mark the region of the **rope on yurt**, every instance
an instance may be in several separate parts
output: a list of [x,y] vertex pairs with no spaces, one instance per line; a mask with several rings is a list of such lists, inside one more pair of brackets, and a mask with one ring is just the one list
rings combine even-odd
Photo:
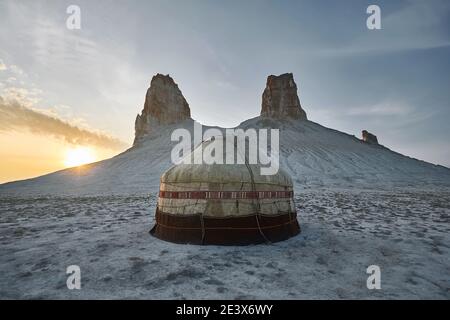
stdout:
[[[199,215],[201,227],[202,236],[201,237],[201,242],[202,246],[204,244],[205,234],[206,232],[204,222],[204,214],[206,210],[207,206],[205,206],[204,212],[199,212]],[[197,199],[194,205],[197,206],[199,201],[198,199]],[[184,208],[186,207],[185,205]]]
[[[255,215],[258,228],[259,232],[266,242],[268,244],[270,244],[271,243],[262,230],[259,219],[260,211],[260,206],[259,197],[256,197],[256,215]],[[251,180],[252,191],[255,192],[256,192],[256,187],[254,179],[253,173],[247,159],[247,157],[245,157],[245,164],[249,172]]]
[[202,232],[201,243],[203,246],[204,242],[205,236],[205,231],[204,220],[203,213],[200,213],[201,230]]

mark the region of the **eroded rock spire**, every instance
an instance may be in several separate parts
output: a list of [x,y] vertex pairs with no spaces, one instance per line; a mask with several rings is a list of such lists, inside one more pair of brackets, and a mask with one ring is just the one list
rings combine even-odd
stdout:
[[266,86],[262,96],[262,103],[261,116],[279,119],[299,119],[306,120],[307,118],[306,112],[302,108],[297,93],[297,86],[294,80],[292,73],[286,73],[278,76],[272,75],[268,76]]
[[156,126],[177,123],[185,120],[190,119],[190,110],[189,105],[174,80],[168,75],[157,74],[152,78],[151,83],[146,95],[144,107],[141,114],[138,114],[135,121],[135,141],[150,132]]

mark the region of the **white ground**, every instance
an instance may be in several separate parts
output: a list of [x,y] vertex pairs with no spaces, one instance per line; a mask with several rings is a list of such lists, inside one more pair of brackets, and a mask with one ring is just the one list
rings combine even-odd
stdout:
[[[276,244],[239,247],[176,245],[153,238],[148,232],[152,226],[160,174],[170,166],[170,133],[173,127],[159,128],[137,146],[113,158],[80,168],[66,170],[34,179],[0,185],[0,298],[243,298],[280,299],[315,298],[450,298],[450,170],[401,155],[380,146],[368,145],[351,136],[308,121],[278,122],[269,119],[255,118],[240,124],[244,128],[263,128],[272,126],[280,128],[282,166],[293,178],[296,188],[296,199],[302,232],[295,238]],[[66,286],[66,267],[73,264],[81,266],[82,290],[70,292]],[[366,285],[366,267],[374,264],[381,267],[381,290],[367,290]],[[193,122],[187,121],[184,126],[189,127]]]
[[[155,197],[28,198],[3,198],[0,205],[0,298],[170,298],[241,299],[354,298],[358,299],[373,298],[425,298],[450,299],[450,191],[435,192],[357,191],[322,189],[322,190],[298,192],[297,203],[302,231],[300,235],[284,242],[243,247],[176,245],[153,238],[148,232],[153,224]],[[82,276],[82,290],[67,290],[65,268],[73,264],[80,265]],[[366,268],[373,263],[381,267],[381,290],[367,290],[366,285]]]

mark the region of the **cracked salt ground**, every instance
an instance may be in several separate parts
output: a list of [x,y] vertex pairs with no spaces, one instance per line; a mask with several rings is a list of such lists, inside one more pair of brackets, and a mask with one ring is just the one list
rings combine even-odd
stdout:
[[[161,241],[150,236],[148,232],[153,223],[155,198],[141,197],[26,198],[1,198],[0,207],[0,298],[171,298],[280,299],[313,298],[450,298],[450,192],[416,192],[356,191],[324,189],[316,192],[308,191],[300,192],[296,199],[302,231],[300,235],[286,241],[274,244],[237,247],[178,245]],[[82,290],[67,290],[65,268],[73,263],[81,267]],[[366,267],[374,263],[381,267],[381,290],[367,290],[366,285]]]

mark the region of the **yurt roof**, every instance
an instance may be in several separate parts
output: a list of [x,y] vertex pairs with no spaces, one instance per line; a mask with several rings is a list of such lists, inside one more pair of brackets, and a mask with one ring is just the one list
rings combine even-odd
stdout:
[[[194,158],[196,153],[201,153],[203,149],[213,142],[210,139],[198,145],[186,158],[190,158],[190,164],[181,163],[173,166],[164,173],[161,178],[161,182],[170,183],[183,183],[198,182],[221,183],[228,183],[249,182],[278,185],[292,187],[292,180],[288,174],[280,168],[276,174],[272,175],[261,175],[261,164],[249,164],[245,156],[239,151],[235,143],[231,147],[234,151],[235,157],[246,164],[204,164],[194,164]],[[223,152],[225,155],[228,146],[230,148],[230,140],[224,136],[220,136],[215,139],[222,139],[223,143]],[[248,155],[248,144],[246,144],[246,155]]]

